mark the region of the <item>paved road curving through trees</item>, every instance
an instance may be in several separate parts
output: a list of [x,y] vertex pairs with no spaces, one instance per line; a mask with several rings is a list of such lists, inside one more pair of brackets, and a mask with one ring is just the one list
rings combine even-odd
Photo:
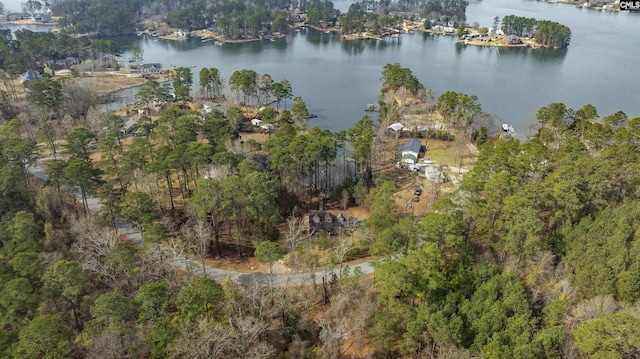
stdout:
[[[314,272],[268,273],[246,273],[228,270],[220,268],[208,266],[204,266],[204,275],[217,281],[224,281],[228,280],[240,284],[249,284],[254,283],[264,286],[295,286],[309,284],[319,284],[330,280],[335,277],[340,277],[341,268],[330,268]],[[121,220],[116,220],[116,227],[119,234],[125,236],[138,246],[142,246],[142,240],[141,233],[132,222]],[[179,258],[174,265],[197,275],[203,275],[203,265],[187,258]],[[351,273],[358,272],[362,274],[374,273],[374,269],[370,262],[366,261],[358,264],[342,266],[342,270]],[[101,211],[102,205],[98,199],[92,196],[87,196],[87,201],[89,209],[93,214]],[[46,181],[47,177],[44,169],[38,165],[29,167],[29,172],[33,175]],[[44,163],[51,158],[43,158],[38,160],[38,163]],[[75,196],[80,197],[80,193],[76,190],[71,190]]]

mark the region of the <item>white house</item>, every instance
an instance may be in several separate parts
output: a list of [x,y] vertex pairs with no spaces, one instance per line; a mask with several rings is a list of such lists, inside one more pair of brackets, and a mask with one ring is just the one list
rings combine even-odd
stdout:
[[421,150],[421,140],[413,138],[415,139],[408,139],[404,145],[402,149],[401,157],[402,159],[401,161],[406,164],[416,164],[419,154]]
[[205,113],[210,113],[216,108],[221,107],[221,105],[213,102],[205,101],[203,104],[203,109]]
[[142,71],[138,70],[130,70],[128,74],[127,73],[127,77],[134,78],[142,77]]
[[443,31],[445,35],[450,35],[455,34],[456,29],[452,27],[445,27],[444,26]]
[[388,125],[388,129],[391,129],[397,132],[398,131],[402,130],[404,127],[405,126],[400,123],[396,122],[397,123],[394,123],[389,126]]

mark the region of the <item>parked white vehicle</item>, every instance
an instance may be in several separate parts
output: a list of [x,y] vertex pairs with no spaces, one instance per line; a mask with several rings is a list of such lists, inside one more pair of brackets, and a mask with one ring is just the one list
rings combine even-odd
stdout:
[[428,166],[428,164],[424,163],[408,164],[404,164],[401,162],[397,162],[394,166],[398,169],[403,169],[415,172],[419,172],[422,168]]

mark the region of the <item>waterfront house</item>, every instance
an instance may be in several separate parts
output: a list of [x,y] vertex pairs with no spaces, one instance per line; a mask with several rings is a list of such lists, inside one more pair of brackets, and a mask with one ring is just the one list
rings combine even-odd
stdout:
[[42,23],[46,23],[50,21],[51,21],[52,18],[50,14],[46,13],[48,14],[36,14],[32,16],[32,20],[35,22]]
[[68,67],[73,65],[77,65],[81,63],[81,59],[77,57],[66,57],[68,58],[52,61],[54,60],[47,61],[47,64],[52,65],[54,65],[58,67]]
[[174,31],[173,34],[175,36],[178,38],[182,39],[186,39],[189,35],[189,31],[183,30],[176,30],[178,31]]
[[264,131],[266,133],[271,132],[275,130],[275,126],[273,124],[269,123],[265,123],[261,120],[258,118],[254,118],[252,119],[251,120],[251,124],[256,127],[258,127]]
[[521,38],[515,35],[508,35],[507,37],[506,35],[505,42],[508,44],[512,45],[516,45],[523,44],[523,42]]
[[[123,128],[122,131],[125,135],[131,135],[133,132],[137,119],[134,117],[126,117],[122,120],[126,120]],[[138,110],[140,114],[140,112],[142,110]]]
[[[221,106],[220,104],[208,101],[205,101],[203,104],[203,109],[205,113],[211,113],[214,109],[219,107]],[[253,124],[253,121],[252,122]]]
[[407,140],[402,149],[401,155],[401,159],[402,163],[409,164],[415,164],[421,151],[421,140],[413,138]]
[[26,13],[9,13],[11,14],[7,14],[6,17],[5,17],[7,21],[17,21],[27,19],[31,16],[30,15]]
[[398,122],[396,123],[394,123],[387,127],[387,130],[391,130],[387,132],[389,132],[393,131],[394,134],[396,139],[399,138],[403,131],[407,130],[405,126]]
[[148,63],[141,65],[141,68],[144,74],[161,74],[162,72],[162,64],[158,63]]
[[390,129],[396,132],[401,131],[403,128],[404,130],[404,125],[398,122],[396,122],[387,127],[387,129]]
[[31,70],[28,70],[20,76],[19,81],[23,86],[26,90],[28,88],[28,84],[33,80],[39,80],[43,78],[38,70],[29,69]]

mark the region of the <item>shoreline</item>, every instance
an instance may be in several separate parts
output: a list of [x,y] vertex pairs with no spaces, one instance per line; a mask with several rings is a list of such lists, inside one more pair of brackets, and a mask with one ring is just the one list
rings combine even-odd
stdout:
[[[282,39],[287,36],[283,34],[277,33],[267,36],[255,38],[241,39],[225,39],[221,36],[217,36],[213,33],[209,31],[197,30],[186,36],[181,36],[174,34],[168,35],[154,36],[159,39],[173,41],[181,41],[199,39],[203,42],[207,42],[214,41],[214,43],[222,44],[226,43],[235,44],[248,43],[262,41],[269,41],[277,39]],[[153,35],[147,32],[143,32],[141,35],[153,36]]]
[[26,19],[24,20],[14,20],[12,21],[0,20],[0,24],[22,25],[34,25],[53,26],[57,26],[59,21],[41,22],[34,21],[30,19]]
[[485,47],[526,47],[534,49],[543,48],[554,48],[549,46],[545,46],[531,40],[525,40],[520,44],[510,44],[505,42],[503,38],[498,38],[492,41],[488,41],[468,39],[457,39],[456,43],[457,42],[461,43],[465,45],[469,45]]
[[[552,48],[554,47],[544,46],[531,39],[523,39],[523,44],[509,44],[504,41],[504,36],[500,36],[490,41],[486,41],[470,39],[457,39],[455,41],[468,45],[487,47],[526,47],[534,49],[541,48]],[[344,41],[375,40],[381,41],[386,37],[396,35],[407,35],[408,33],[400,32],[402,33],[387,33],[377,36],[366,32],[358,34],[343,35],[342,38]],[[418,31],[431,34],[445,36],[457,36],[454,34],[447,34],[440,30],[427,29],[421,28],[414,28],[413,31]]]

